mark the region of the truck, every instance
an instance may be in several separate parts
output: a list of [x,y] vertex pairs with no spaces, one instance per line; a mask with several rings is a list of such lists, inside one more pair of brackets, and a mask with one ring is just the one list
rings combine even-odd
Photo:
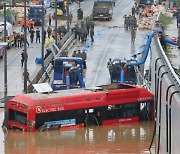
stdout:
[[114,2],[111,0],[98,0],[94,2],[94,4],[92,14],[93,20],[98,19],[102,19],[110,21],[112,18],[113,14],[113,10]]
[[52,82],[51,86],[53,90],[62,90],[69,89],[80,88],[84,88],[85,86],[85,84],[83,80],[83,62],[82,58],[76,57],[59,57],[54,60],[54,78]]
[[[8,22],[6,22],[6,42],[8,43],[7,47],[8,49],[12,47],[14,45],[14,41],[13,28],[12,24]],[[4,22],[0,22],[0,42],[4,42]],[[3,47],[0,47],[0,57],[3,57]]]
[[[110,73],[111,83],[118,83],[123,82],[123,83],[136,85],[137,83],[137,77],[136,72],[134,68],[134,66],[128,65],[126,65],[130,62],[123,60],[118,59],[120,58],[116,58],[112,60],[113,67],[112,65],[112,70],[109,70]],[[123,70],[123,75],[122,73]]]
[[[38,25],[36,26],[41,25],[42,25],[43,15],[42,6],[38,5],[35,5],[31,7],[30,6],[28,14],[28,18],[33,20],[34,21],[34,25]],[[46,10],[44,10],[44,16],[46,14]]]

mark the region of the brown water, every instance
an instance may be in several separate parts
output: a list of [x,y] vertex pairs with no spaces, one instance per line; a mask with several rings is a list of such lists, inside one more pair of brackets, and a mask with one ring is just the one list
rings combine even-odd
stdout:
[[153,128],[153,122],[140,122],[142,123],[123,124],[119,124],[104,126],[96,126],[84,128],[74,129],[58,130],[54,130],[46,132],[38,132],[34,133],[26,132],[18,132],[10,130],[6,139],[5,144],[5,153],[10,154],[95,154],[93,153],[100,154],[107,154],[111,153],[126,154],[144,154],[149,153],[148,148],[150,144],[152,136]]

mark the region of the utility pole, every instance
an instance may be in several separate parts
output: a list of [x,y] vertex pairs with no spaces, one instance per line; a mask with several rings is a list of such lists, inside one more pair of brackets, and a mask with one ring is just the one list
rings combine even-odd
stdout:
[[69,14],[69,0],[67,0],[66,11],[67,9],[67,31],[69,31],[70,27]]
[[27,57],[28,59],[27,54],[28,56],[27,51],[27,45],[26,47],[27,41],[27,28],[26,24],[27,26],[26,19],[26,15],[27,17],[26,12],[26,0],[24,0],[24,39],[25,37],[24,42],[24,52],[25,56],[24,61],[24,93],[27,93],[27,77],[29,76],[27,72]]
[[44,0],[42,2],[42,42],[41,40],[42,44],[41,48],[42,47],[41,49],[42,61],[42,75],[45,71],[44,64],[44,47],[45,41],[45,37],[44,33],[45,35],[44,22],[44,17],[45,13],[44,6]]
[[54,14],[55,18],[55,43],[57,46],[57,0],[55,0],[55,16]]
[[[4,48],[4,125],[7,129],[7,50],[5,45]],[[4,1],[4,42],[6,42],[6,37],[7,33],[6,28],[6,4]]]

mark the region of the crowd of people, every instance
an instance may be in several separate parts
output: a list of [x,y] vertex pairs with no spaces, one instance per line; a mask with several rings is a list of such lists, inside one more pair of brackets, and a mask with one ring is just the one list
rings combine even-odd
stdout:
[[87,17],[85,21],[82,20],[80,25],[76,24],[74,28],[73,29],[75,35],[75,39],[78,38],[80,42],[81,40],[82,44],[84,42],[87,40],[88,35],[90,35],[91,41],[94,42],[94,23],[92,19],[93,18]]
[[86,65],[87,55],[85,51],[81,52],[81,50],[78,50],[78,52],[75,50],[74,49],[72,56],[73,57],[77,57],[82,58],[83,64],[84,69],[86,69]]

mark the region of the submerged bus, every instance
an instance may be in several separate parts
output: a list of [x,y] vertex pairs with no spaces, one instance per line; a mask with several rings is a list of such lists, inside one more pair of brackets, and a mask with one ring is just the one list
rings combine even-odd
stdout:
[[114,84],[98,86],[94,88],[84,89],[86,88],[64,90],[46,94],[37,93],[23,94],[18,95],[8,101],[7,107],[8,117],[8,128],[13,129],[19,129],[25,131],[40,131],[43,127],[50,128],[51,126],[68,127],[82,127],[92,125],[105,125],[117,123],[132,122],[136,122],[140,121],[143,116],[141,113],[142,106],[144,106],[143,110],[146,109],[146,115],[148,120],[154,120],[154,101],[153,103],[154,95],[144,88],[138,86],[118,83],[114,83]]

